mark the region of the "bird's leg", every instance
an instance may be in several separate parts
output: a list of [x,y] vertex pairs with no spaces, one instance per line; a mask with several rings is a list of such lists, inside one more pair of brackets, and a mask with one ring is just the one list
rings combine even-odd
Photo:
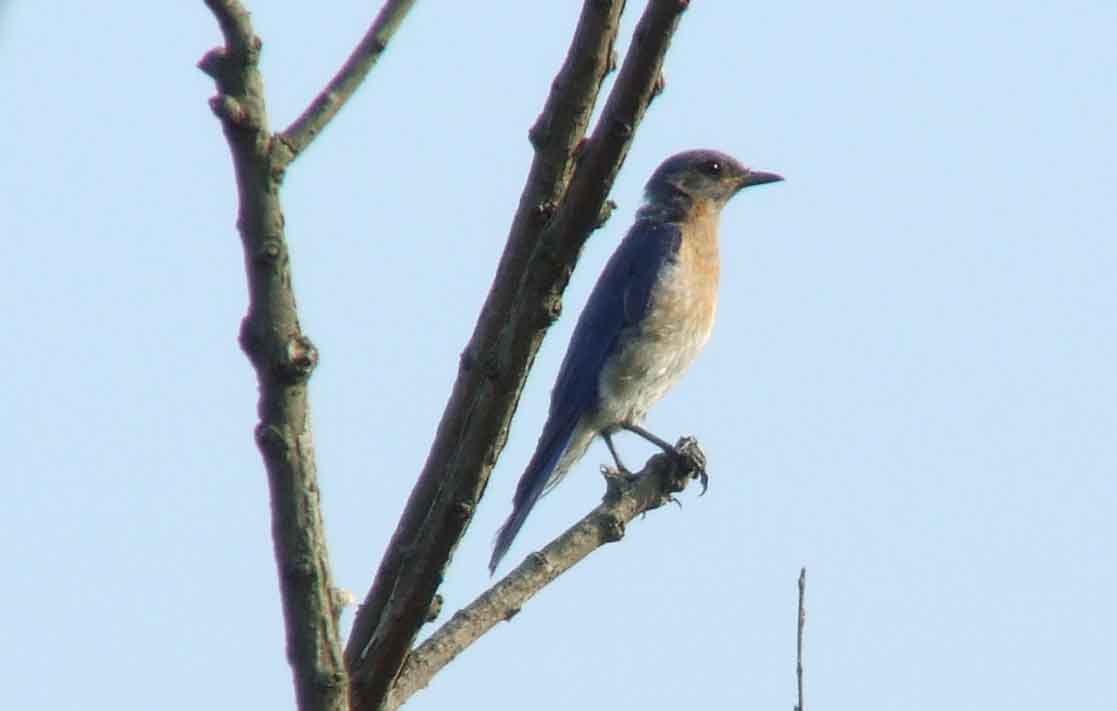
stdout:
[[674,456],[679,454],[675,447],[647,430],[639,425],[628,423],[622,423],[621,427],[643,438],[649,442],[659,447],[668,454]]
[[612,439],[613,431],[604,431],[602,436],[615,462],[618,472],[628,479],[632,479],[633,475],[622,462],[616,449]]
[[[674,457],[677,461],[686,459],[686,455],[676,447],[670,444],[637,424],[629,423],[621,423],[621,427],[643,438],[649,442],[659,447],[670,456]],[[707,491],[709,478],[706,471],[703,457],[698,469],[692,476],[700,481],[703,495]]]

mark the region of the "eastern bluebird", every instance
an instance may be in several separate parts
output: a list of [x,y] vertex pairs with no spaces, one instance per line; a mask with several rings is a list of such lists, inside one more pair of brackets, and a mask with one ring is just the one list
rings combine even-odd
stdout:
[[647,412],[683,374],[709,338],[715,315],[719,266],[717,231],[721,208],[743,188],[783,180],[778,174],[750,170],[723,152],[696,150],[675,154],[660,165],[645,186],[645,203],[637,212],[636,221],[603,270],[576,325],[552,393],[549,414],[533,456],[517,485],[512,512],[498,533],[489,569],[494,572],[540,496],[556,484],[582,456],[596,435],[602,436],[619,470],[625,471],[611,439],[619,429],[633,432],[672,454],[673,446],[639,426]]

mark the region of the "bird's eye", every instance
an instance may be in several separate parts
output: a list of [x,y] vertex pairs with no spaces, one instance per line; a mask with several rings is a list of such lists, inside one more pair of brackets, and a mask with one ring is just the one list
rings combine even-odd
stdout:
[[723,169],[723,162],[713,159],[704,162],[701,166],[701,170],[706,174],[712,176],[717,176],[721,174]]

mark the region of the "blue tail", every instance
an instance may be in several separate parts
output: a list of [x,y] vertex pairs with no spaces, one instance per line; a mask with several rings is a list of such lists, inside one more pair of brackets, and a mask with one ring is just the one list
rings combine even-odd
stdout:
[[497,533],[494,549],[489,566],[490,574],[493,574],[543,492],[554,471],[557,464],[569,444],[577,422],[578,417],[564,417],[562,422],[556,424],[553,418],[549,420],[539,441],[536,450],[525,471],[520,478],[514,498],[512,512]]

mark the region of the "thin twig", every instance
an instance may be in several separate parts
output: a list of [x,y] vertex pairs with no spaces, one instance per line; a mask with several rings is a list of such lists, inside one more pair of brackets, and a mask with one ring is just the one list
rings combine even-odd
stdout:
[[306,148],[353,95],[381,56],[410,9],[415,4],[415,0],[387,0],[367,31],[342,66],[324,89],[292,124],[277,136],[290,152],[279,160],[285,164],[291,162]]
[[804,694],[804,669],[803,665],[804,643],[804,635],[806,620],[805,599],[806,577],[806,570],[803,566],[798,579],[798,605],[797,628],[797,659],[796,668],[797,690],[797,703],[794,711],[805,711]]
[[392,711],[428,684],[435,674],[469,646],[499,623],[510,619],[519,612],[525,603],[548,584],[601,546],[621,539],[629,522],[639,515],[665,504],[704,468],[702,455],[693,439],[680,440],[678,448],[685,456],[680,459],[661,454],[652,458],[634,481],[613,475],[606,475],[607,490],[601,504],[540,551],[531,554],[515,569],[460,611],[409,654],[388,698],[385,710]]

